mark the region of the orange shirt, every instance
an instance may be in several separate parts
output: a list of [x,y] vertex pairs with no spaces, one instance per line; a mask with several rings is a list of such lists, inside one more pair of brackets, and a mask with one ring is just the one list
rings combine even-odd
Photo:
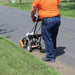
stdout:
[[59,4],[60,0],[34,0],[32,4],[33,6],[38,8],[38,16],[39,14],[40,18],[47,17],[53,17],[58,15],[59,13],[58,6],[58,2]]

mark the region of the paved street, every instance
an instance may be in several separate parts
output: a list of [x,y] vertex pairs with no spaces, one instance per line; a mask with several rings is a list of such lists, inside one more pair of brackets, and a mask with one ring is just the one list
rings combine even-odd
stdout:
[[[32,23],[30,15],[30,12],[28,11],[26,11],[18,9],[8,7],[0,6],[0,35],[2,35],[11,40],[17,44],[19,45],[20,43],[19,41],[24,37],[27,32],[31,31],[32,27],[33,29],[34,23]],[[57,55],[56,60],[57,63],[59,61],[63,64],[61,65],[65,64],[67,67],[71,67],[75,72],[75,19],[65,17],[61,17],[61,25],[60,27],[58,36],[57,41],[57,50],[56,57]],[[37,53],[41,54],[40,53],[40,51],[36,50],[31,53],[35,55]],[[40,22],[38,25],[39,28],[40,24]],[[42,44],[44,47],[43,41]],[[45,56],[45,53],[42,54]],[[36,56],[38,56],[37,54]],[[67,75],[69,75],[68,73]]]

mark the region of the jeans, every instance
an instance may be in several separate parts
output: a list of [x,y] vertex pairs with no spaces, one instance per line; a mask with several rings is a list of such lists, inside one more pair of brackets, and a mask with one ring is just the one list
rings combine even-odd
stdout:
[[42,37],[44,41],[46,49],[46,56],[51,59],[55,59],[56,45],[56,40],[59,28],[60,24],[60,18],[58,17],[54,17],[50,18],[47,18],[46,22],[46,26],[44,23],[43,25],[41,20],[41,31]]

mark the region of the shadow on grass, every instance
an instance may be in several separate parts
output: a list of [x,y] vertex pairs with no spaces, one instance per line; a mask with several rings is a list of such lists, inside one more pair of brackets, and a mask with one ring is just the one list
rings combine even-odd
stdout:
[[0,39],[4,39],[4,38],[0,36]]

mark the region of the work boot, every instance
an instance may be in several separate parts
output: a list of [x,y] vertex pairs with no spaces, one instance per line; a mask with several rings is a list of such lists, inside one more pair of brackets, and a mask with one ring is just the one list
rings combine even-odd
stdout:
[[51,59],[47,57],[42,58],[43,61],[46,61],[55,62],[55,59]]

